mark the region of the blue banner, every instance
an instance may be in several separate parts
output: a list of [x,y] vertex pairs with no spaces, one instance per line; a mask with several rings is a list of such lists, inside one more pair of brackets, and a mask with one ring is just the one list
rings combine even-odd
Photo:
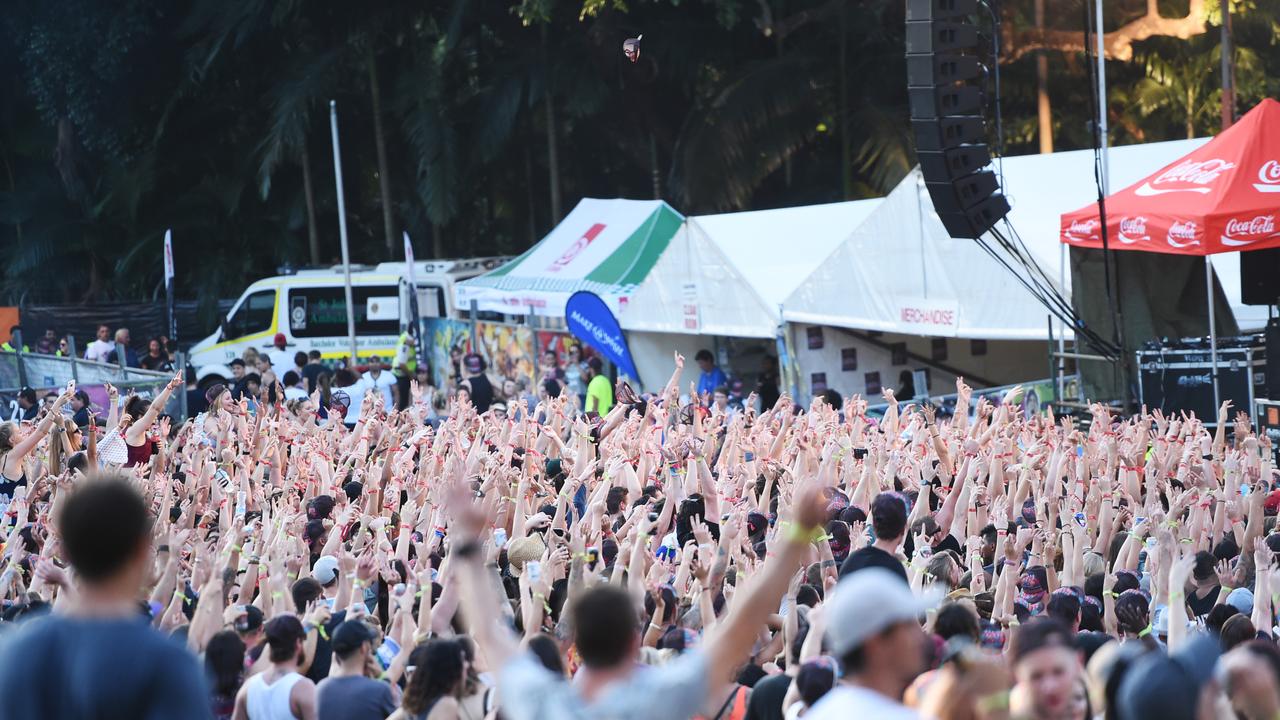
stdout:
[[565,307],[566,328],[575,336],[597,350],[623,373],[638,383],[640,379],[636,370],[624,335],[617,320],[605,302],[597,294],[587,291],[579,291],[570,296]]

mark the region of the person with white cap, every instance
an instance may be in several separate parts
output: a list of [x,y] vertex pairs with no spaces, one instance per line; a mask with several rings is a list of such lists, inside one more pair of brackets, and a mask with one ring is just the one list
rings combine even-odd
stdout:
[[843,673],[842,679],[805,714],[806,720],[834,720],[848,718],[875,718],[879,720],[913,720],[923,717],[899,702],[904,690],[924,668],[925,637],[918,618],[930,605],[925,599],[916,597],[898,575],[882,567],[868,567],[845,577],[837,584],[827,604],[826,615],[828,619],[826,638],[831,653],[840,660]]

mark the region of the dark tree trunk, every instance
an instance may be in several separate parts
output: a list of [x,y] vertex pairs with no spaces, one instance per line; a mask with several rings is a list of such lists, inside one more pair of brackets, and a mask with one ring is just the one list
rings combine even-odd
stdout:
[[321,260],[316,218],[315,204],[309,155],[304,142],[301,152],[302,171],[303,175],[310,262],[311,265],[321,265]]
[[374,132],[385,239],[388,260],[395,260],[395,231],[385,139],[381,108],[381,100],[377,69],[376,56],[371,48],[368,52],[367,62],[371,92]]
[[551,88],[551,75],[547,47],[547,27],[544,23],[541,28],[544,90],[544,120],[546,126],[551,219],[553,225],[561,220],[561,196],[556,119],[553,95]]

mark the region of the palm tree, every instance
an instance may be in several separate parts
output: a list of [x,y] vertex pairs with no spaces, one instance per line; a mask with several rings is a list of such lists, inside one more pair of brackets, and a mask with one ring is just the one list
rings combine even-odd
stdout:
[[[1217,33],[1209,33],[1187,40],[1152,38],[1138,46],[1140,58],[1146,69],[1146,76],[1135,88],[1134,96],[1144,116],[1160,116],[1179,119],[1188,139],[1200,134],[1212,134],[1217,128],[1221,98],[1220,62],[1221,50]],[[1235,51],[1236,82],[1245,89],[1259,84],[1261,63],[1252,48],[1238,46]]]

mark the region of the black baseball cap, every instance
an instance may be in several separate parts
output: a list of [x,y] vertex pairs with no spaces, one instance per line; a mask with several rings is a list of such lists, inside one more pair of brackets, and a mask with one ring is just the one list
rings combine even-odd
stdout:
[[348,620],[343,622],[334,630],[331,640],[333,650],[336,654],[345,655],[357,649],[364,642],[372,642],[377,639],[377,634],[368,624],[360,620]]
[[265,617],[263,611],[255,605],[246,605],[245,608],[244,616],[236,619],[235,624],[235,629],[241,633],[249,633],[257,630],[263,626],[265,621]]

